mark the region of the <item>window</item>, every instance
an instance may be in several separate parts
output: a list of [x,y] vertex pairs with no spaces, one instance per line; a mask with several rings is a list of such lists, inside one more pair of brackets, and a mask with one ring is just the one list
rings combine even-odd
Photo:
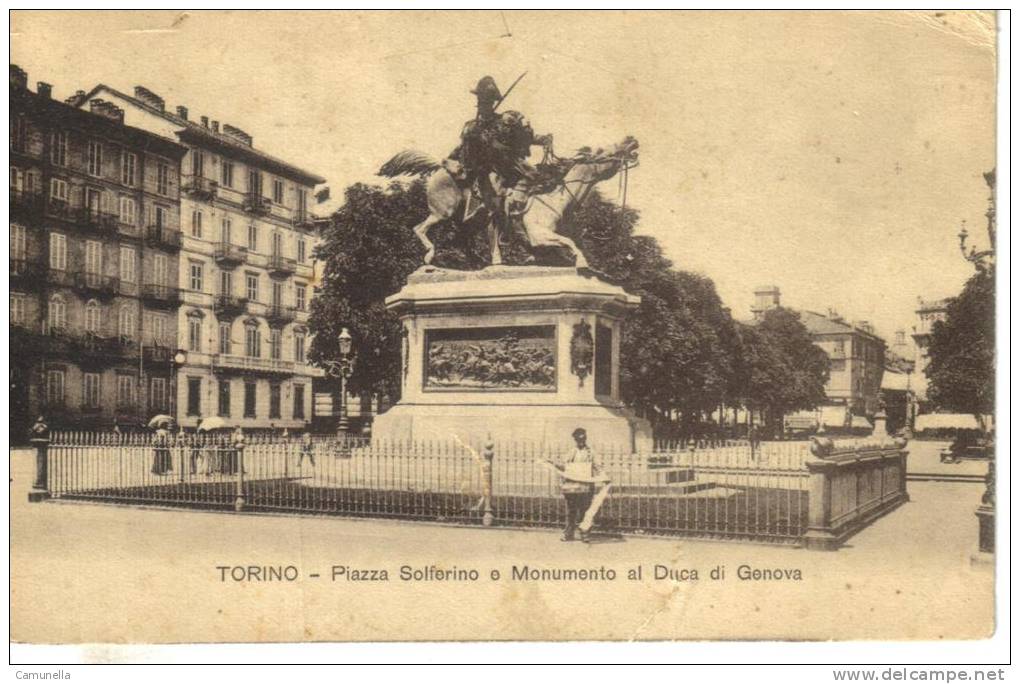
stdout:
[[175,347],[177,342],[167,340],[167,316],[164,314],[151,314],[147,316],[147,323],[146,327],[151,335],[153,341],[158,344],[166,344],[173,343]]
[[306,307],[307,286],[304,284],[295,284],[295,305],[297,310],[304,311]]
[[297,193],[297,213],[300,218],[305,218],[307,211],[307,194],[306,190],[298,188]]
[[58,233],[50,233],[50,256],[49,263],[50,269],[60,271],[66,270],[67,260],[67,243],[66,236]]
[[59,166],[67,166],[68,141],[68,133],[65,131],[57,131],[52,134],[50,155],[52,164]]
[[305,263],[307,256],[307,246],[306,241],[302,238],[297,239],[297,261],[300,263]]
[[203,264],[200,262],[194,262],[190,262],[190,289],[197,292],[203,292]]
[[89,174],[93,176],[102,176],[102,143],[98,141],[88,141],[87,150],[87,169]]
[[10,259],[25,259],[26,249],[26,230],[25,226],[17,224],[10,224]]
[[261,357],[261,339],[257,324],[251,323],[245,325],[245,352],[248,357],[257,358]]
[[97,275],[102,273],[102,245],[99,241],[87,240],[85,247],[85,269],[87,274]]
[[123,196],[119,197],[119,219],[121,223],[132,225],[136,225],[137,220],[136,203],[134,198]]
[[24,324],[26,320],[26,296],[18,293],[10,293],[10,323],[16,325]]
[[846,365],[845,359],[840,358],[838,359],[830,359],[830,372],[841,372],[845,371]]
[[272,282],[272,298],[271,302],[274,307],[282,305],[282,295],[283,287],[282,283],[276,282]]
[[274,419],[279,419],[281,416],[281,386],[277,383],[271,383],[269,387],[270,391],[269,414],[269,418]]
[[282,339],[281,330],[274,328],[270,330],[270,358],[278,361],[281,357]]
[[305,416],[304,385],[295,384],[293,387],[293,399],[294,397],[293,414],[293,418],[304,418]]
[[202,236],[203,215],[201,211],[197,210],[192,212],[191,233],[193,237],[201,238]]
[[98,335],[101,331],[101,308],[97,301],[91,300],[86,304],[85,311],[85,326],[87,332]]
[[47,373],[46,396],[47,403],[52,404],[63,404],[65,400],[65,370],[49,370]]
[[136,263],[136,251],[133,247],[121,246],[120,251],[120,279],[124,282],[131,283],[135,283]]
[[154,254],[152,264],[151,283],[158,285],[165,285],[169,282],[167,278],[168,272],[168,259],[166,255],[162,254]]
[[120,310],[118,324],[118,332],[121,337],[128,338],[133,338],[136,332],[136,317],[135,312],[132,306],[125,304]]
[[253,252],[257,251],[258,246],[257,235],[257,226],[254,222],[249,224],[247,235],[247,246],[248,250]]
[[97,373],[83,373],[83,402],[85,407],[90,408],[98,408],[100,405],[100,375]]
[[168,226],[168,210],[166,207],[155,205],[153,208],[153,223],[156,228],[161,229]]
[[282,235],[278,232],[274,232],[272,240],[272,256],[283,256]]
[[66,303],[61,295],[57,294],[51,297],[49,301],[48,314],[48,322],[50,329],[59,329],[66,328],[67,324],[67,312]]
[[221,221],[221,240],[223,244],[231,244],[232,223],[229,218],[223,218]]
[[136,180],[137,154],[125,152],[121,156],[121,181],[124,185],[131,186],[136,186]]
[[187,382],[188,391],[187,398],[187,415],[192,416],[201,416],[201,377],[188,377]]
[[188,321],[188,330],[189,350],[199,352],[201,351],[202,343],[202,320],[197,316],[189,316]]
[[50,187],[50,198],[54,201],[67,203],[68,199],[68,185],[65,180],[57,178],[51,178]]
[[90,213],[95,214],[99,213],[103,205],[102,198],[103,193],[99,190],[94,188],[85,188],[85,205],[88,209]]
[[233,176],[234,166],[233,162],[228,161],[224,159],[221,165],[221,184],[228,188],[233,188]]
[[249,194],[254,197],[262,197],[262,175],[257,169],[250,169],[248,179],[249,179],[248,188]]
[[219,322],[219,354],[231,354],[231,324],[228,322]]
[[246,296],[249,301],[256,302],[258,301],[258,281],[259,279],[257,274],[246,274]]
[[170,193],[170,170],[169,165],[163,162],[159,162],[157,165],[157,186],[156,184],[157,193],[164,196],[168,196]]
[[248,381],[244,383],[244,417],[248,418],[252,418],[256,417],[256,390],[257,386],[255,382]]
[[192,173],[195,177],[200,178],[204,176],[204,153],[198,149],[192,149],[191,153]]
[[[169,399],[167,379],[162,377],[152,377],[150,383],[150,408],[152,412],[164,412],[168,410]],[[189,401],[191,397],[191,387],[189,378]]]
[[222,417],[230,417],[231,402],[230,381],[222,378],[218,383],[218,415]]
[[282,180],[278,179],[274,179],[273,184],[273,201],[278,204],[283,204],[284,200],[284,184]]
[[11,148],[18,151],[25,151],[28,128],[27,121],[23,113],[11,118]]
[[224,296],[231,296],[233,291],[232,280],[232,273],[229,271],[220,271],[220,294]]
[[300,332],[295,332],[294,337],[294,360],[298,363],[305,363],[305,334]]
[[136,382],[134,376],[123,374],[117,374],[117,406],[125,408],[133,408],[135,404],[135,392]]

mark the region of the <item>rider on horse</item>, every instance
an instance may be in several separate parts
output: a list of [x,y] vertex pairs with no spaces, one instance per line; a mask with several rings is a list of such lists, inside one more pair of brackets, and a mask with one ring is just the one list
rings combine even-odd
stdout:
[[[449,159],[459,163],[447,165],[447,170],[466,188],[476,188],[477,194],[494,218],[504,219],[507,212],[500,205],[500,197],[513,188],[518,196],[528,194],[527,187],[537,183],[544,174],[527,162],[532,146],[541,145],[545,147],[547,154],[551,153],[552,135],[537,136],[523,115],[513,110],[500,114],[495,111],[504,98],[492,76],[484,76],[471,92],[477,96],[477,117],[465,123],[461,133],[461,144],[450,154]],[[490,176],[493,172],[498,176],[500,188],[493,187]],[[474,213],[469,206],[465,207],[465,221]]]

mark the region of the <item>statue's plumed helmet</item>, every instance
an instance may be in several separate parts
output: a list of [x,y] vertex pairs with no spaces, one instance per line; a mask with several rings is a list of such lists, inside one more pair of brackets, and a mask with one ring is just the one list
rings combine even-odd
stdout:
[[501,95],[500,91],[494,79],[490,76],[485,76],[478,81],[478,83],[475,88],[470,91],[481,99],[489,99],[493,101],[500,99]]

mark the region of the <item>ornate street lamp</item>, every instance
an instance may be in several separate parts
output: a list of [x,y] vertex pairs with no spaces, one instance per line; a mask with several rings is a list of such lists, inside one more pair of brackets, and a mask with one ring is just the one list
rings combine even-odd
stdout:
[[179,370],[185,363],[187,359],[186,353],[182,350],[178,349],[170,361],[170,368],[169,409],[168,413],[178,421],[179,426],[181,423],[175,411],[177,386],[177,375]]
[[343,435],[348,431],[347,398],[346,384],[353,371],[355,356],[352,352],[353,340],[348,328],[344,327],[338,337],[338,341],[340,356],[339,360],[326,362],[326,369],[328,374],[333,377],[340,378],[340,387],[338,403],[340,414],[337,427],[338,435]]

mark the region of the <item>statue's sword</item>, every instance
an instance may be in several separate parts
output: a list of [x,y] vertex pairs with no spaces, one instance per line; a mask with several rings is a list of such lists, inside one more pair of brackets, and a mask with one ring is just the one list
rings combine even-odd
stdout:
[[503,102],[509,95],[516,85],[523,79],[527,72],[523,72],[511,85],[498,101],[496,103],[493,108],[493,112],[500,107]]

